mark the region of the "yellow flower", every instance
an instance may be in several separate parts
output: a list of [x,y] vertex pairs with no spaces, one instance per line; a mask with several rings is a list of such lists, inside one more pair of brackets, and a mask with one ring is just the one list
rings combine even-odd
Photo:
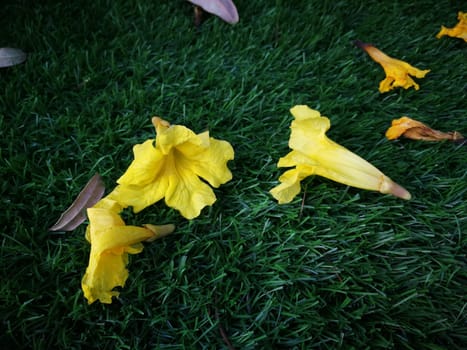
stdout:
[[462,39],[466,42],[467,42],[467,13],[464,13],[460,11],[458,13],[458,17],[457,17],[459,21],[454,28],[447,28],[443,26],[441,26],[441,30],[440,31],[436,36],[436,38],[440,39],[442,37],[446,35],[452,37],[456,37]]
[[423,78],[431,70],[420,70],[403,61],[396,59],[390,57],[370,44],[364,43],[356,40],[355,44],[369,54],[371,58],[382,66],[386,74],[386,78],[380,82],[379,89],[381,93],[387,92],[396,87],[402,87],[407,89],[413,86],[415,90],[419,90],[419,86],[410,76],[414,76],[418,78]]
[[387,139],[392,140],[399,138],[401,136],[415,140],[436,141],[449,140],[460,143],[466,139],[457,131],[449,132],[443,132],[431,128],[423,123],[405,116],[404,116],[399,119],[393,120],[390,128],[386,132]]
[[197,134],[182,125],[172,125],[158,117],[154,117],[152,121],[156,129],[156,139],[133,146],[134,160],[122,177],[117,181],[119,185],[114,190],[108,197],[125,206],[133,206],[134,211],[138,212],[150,205],[164,198],[167,205],[176,209],[186,218],[191,219],[198,216],[203,208],[214,203],[216,198],[212,189],[207,183],[216,188],[230,180],[232,175],[226,163],[234,158],[234,150],[228,142],[210,137],[208,132]]
[[347,185],[359,188],[378,191],[382,193],[388,193],[404,199],[411,199],[410,193],[397,184],[368,162],[350,151],[329,139],[326,135],[326,131],[330,128],[330,122],[328,118],[320,116],[319,112],[311,109],[305,105],[294,106],[290,111],[295,118],[291,125],[291,134],[288,146],[293,150],[279,160],[278,167],[296,167],[285,172],[279,179],[281,183],[270,191],[274,198],[281,204],[290,202],[300,191],[300,181],[311,175],[319,175]]
[[114,290],[115,287],[123,287],[128,276],[128,271],[125,267],[128,263],[128,254],[139,254],[143,249],[142,241],[151,241],[171,233],[174,229],[174,225],[164,225],[160,226],[148,225],[144,227],[126,226],[124,222],[114,209],[118,208],[118,204],[106,198],[94,207],[86,209],[90,223],[85,236],[91,244],[91,250],[88,267],[82,281],[82,288],[89,305],[98,299],[102,303],[111,303],[113,295],[118,297],[119,292]]

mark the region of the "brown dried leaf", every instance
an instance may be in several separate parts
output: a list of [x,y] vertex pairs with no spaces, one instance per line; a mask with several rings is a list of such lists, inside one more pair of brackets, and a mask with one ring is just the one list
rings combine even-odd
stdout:
[[56,223],[48,230],[53,231],[71,231],[73,230],[86,220],[86,216],[85,209],[89,208],[95,205],[103,196],[105,188],[101,177],[97,172],[88,182],[71,205],[60,217]]

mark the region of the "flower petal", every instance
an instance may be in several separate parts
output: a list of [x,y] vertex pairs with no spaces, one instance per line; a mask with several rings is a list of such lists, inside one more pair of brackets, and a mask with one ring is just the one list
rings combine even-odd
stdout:
[[440,32],[435,37],[439,39],[445,35],[462,39],[466,42],[467,42],[467,13],[464,13],[460,11],[458,13],[458,17],[457,17],[459,21],[456,25],[456,26],[452,28],[448,28],[444,26],[442,26]]
[[138,144],[133,147],[134,159],[126,171],[117,181],[118,184],[143,186],[152,182],[160,172],[164,165],[163,161],[164,155],[161,151],[154,146],[154,140],[149,139],[142,144]]
[[152,182],[146,185],[141,186],[133,185],[126,185],[124,184],[116,186],[115,188],[107,197],[116,201],[125,207],[132,206],[135,213],[136,213],[164,198],[166,190],[168,186],[168,181],[164,176],[160,176]]
[[270,190],[270,192],[274,198],[278,201],[279,204],[283,204],[291,202],[295,196],[299,193],[301,189],[300,182],[305,178],[313,174],[313,169],[309,167],[297,165],[296,169],[292,169],[285,172],[280,176],[279,180],[281,183],[277,186]]
[[178,125],[173,125],[168,128],[160,129],[161,128],[156,129],[157,131],[156,144],[156,148],[160,150],[163,155],[168,155],[173,148],[177,148],[178,146],[188,142],[189,143],[202,146],[203,141],[207,141],[206,139],[198,136],[192,131],[184,126]]
[[188,165],[185,167],[180,167],[177,174],[166,175],[168,183],[165,194],[165,201],[167,205],[176,209],[187,219],[192,219],[199,216],[201,209],[212,204],[216,201],[216,197],[212,189],[205,183],[200,180]]
[[311,154],[318,154],[322,148],[326,148],[330,146],[330,141],[325,134],[330,127],[330,122],[328,118],[322,117],[320,116],[319,112],[311,109],[305,105],[300,105],[292,108],[290,111],[296,119],[291,124],[291,134],[289,142],[289,147],[293,149],[308,155]]
[[228,142],[221,140],[217,140],[213,138],[209,138],[209,146],[203,148],[187,143],[178,147],[178,151],[183,154],[184,158],[190,159],[190,168],[192,168],[193,172],[208,182],[212,186],[216,188],[232,179],[232,174],[227,166],[227,161],[234,159],[234,151],[232,147]]
[[109,210],[117,214],[121,212],[123,209],[122,205],[116,201],[107,196],[103,198],[92,207],[95,208],[100,208]]
[[125,268],[128,262],[128,258],[127,254],[121,255],[107,254],[98,255],[91,255],[89,265],[84,276],[83,276],[81,285],[84,295],[90,305],[98,299],[101,303],[111,304],[113,296],[118,297],[120,292],[112,290],[116,287],[119,286],[123,287],[128,276],[128,270]]
[[399,119],[395,120],[392,121],[392,124],[390,128],[386,131],[386,135],[387,139],[391,140],[396,139],[401,136],[404,132],[411,128],[424,126],[425,125],[421,123],[405,116],[404,116]]

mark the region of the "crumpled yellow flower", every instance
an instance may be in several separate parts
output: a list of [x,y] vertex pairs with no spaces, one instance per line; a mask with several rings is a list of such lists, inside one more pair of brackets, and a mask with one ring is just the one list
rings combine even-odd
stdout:
[[375,167],[365,160],[326,137],[326,132],[330,127],[330,122],[328,118],[320,116],[319,112],[304,105],[293,106],[290,111],[295,119],[291,125],[291,134],[288,146],[293,150],[279,160],[278,167],[295,167],[285,172],[279,179],[281,183],[270,191],[274,198],[278,200],[279,204],[288,203],[300,192],[300,181],[311,175],[319,175],[347,185],[359,188],[378,191],[382,193],[388,193],[404,199],[411,199],[409,192],[386,176]]
[[232,146],[226,141],[211,138],[208,131],[198,134],[181,125],[172,125],[158,117],[154,117],[152,121],[156,129],[156,138],[134,146],[134,159],[128,169],[117,181],[119,185],[109,194],[110,198],[125,206],[132,206],[134,211],[138,212],[163,198],[168,206],[177,209],[185,218],[190,219],[199,216],[200,212],[205,206],[211,205],[215,202],[216,197],[211,187],[207,183],[216,188],[230,180],[233,176],[227,166],[227,162],[235,157]]
[[384,93],[389,91],[396,87],[402,87],[407,89],[413,86],[415,90],[419,90],[419,85],[410,76],[414,76],[418,78],[423,78],[431,70],[420,70],[403,61],[390,57],[372,45],[367,43],[364,43],[360,41],[356,41],[355,44],[369,54],[371,58],[382,66],[387,77],[379,83],[379,92]]
[[434,141],[450,140],[456,142],[462,142],[466,139],[457,131],[449,132],[443,132],[431,128],[423,123],[405,116],[392,121],[392,125],[386,132],[386,136],[388,140],[393,140],[398,138],[401,136],[415,140]]
[[119,204],[105,197],[93,207],[87,209],[89,224],[86,233],[86,238],[91,244],[91,249],[88,267],[82,281],[82,289],[89,305],[98,299],[102,303],[111,303],[113,296],[118,297],[120,293],[113,288],[124,286],[129,272],[126,267],[128,263],[128,254],[139,254],[143,249],[142,241],[151,241],[171,233],[174,229],[174,225],[145,225],[145,227],[127,226],[117,212],[121,209]]
[[455,27],[451,28],[446,28],[445,26],[441,26],[441,30],[440,31],[435,37],[439,39],[445,35],[462,39],[466,42],[467,42],[467,13],[464,13],[460,11],[458,13],[458,22]]

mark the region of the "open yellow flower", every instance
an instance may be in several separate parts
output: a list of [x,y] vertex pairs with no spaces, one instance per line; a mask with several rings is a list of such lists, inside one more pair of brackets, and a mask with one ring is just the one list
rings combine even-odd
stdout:
[[126,206],[133,206],[134,211],[138,212],[150,205],[164,198],[167,205],[176,209],[186,218],[191,219],[198,216],[203,208],[214,203],[216,198],[212,189],[207,183],[216,188],[230,180],[233,176],[227,166],[228,161],[234,159],[234,152],[232,147],[228,142],[210,137],[208,132],[197,134],[182,125],[172,125],[156,116],[152,120],[156,130],[156,139],[133,146],[134,159],[128,169],[118,181],[118,185],[108,197]]
[[89,222],[85,238],[91,243],[91,250],[88,267],[82,281],[82,289],[89,304],[99,299],[101,303],[111,303],[113,296],[119,297],[119,292],[114,290],[115,287],[123,287],[128,276],[128,271],[126,267],[128,263],[128,254],[139,254],[143,249],[142,241],[150,241],[171,233],[174,229],[174,225],[164,225],[160,226],[150,225],[145,225],[145,227],[127,226],[116,211],[120,206],[107,198],[87,210]]
[[403,61],[390,57],[372,45],[367,43],[356,41],[355,44],[369,54],[371,58],[382,66],[386,74],[386,78],[380,82],[379,89],[381,93],[387,92],[396,87],[402,87],[407,89],[413,86],[415,90],[419,90],[419,85],[410,76],[414,76],[418,78],[423,78],[431,70],[420,70]]
[[300,191],[300,181],[311,175],[319,175],[347,185],[359,188],[378,191],[382,193],[388,193],[404,199],[411,199],[410,193],[386,176],[375,167],[365,160],[326,137],[326,132],[330,127],[330,122],[328,118],[320,116],[319,112],[304,105],[297,105],[290,110],[295,119],[291,125],[291,133],[289,144],[292,151],[278,161],[278,167],[296,167],[282,174],[279,179],[281,183],[270,191],[274,198],[281,204],[290,202]]
[[466,42],[467,42],[467,13],[464,13],[460,11],[458,13],[458,17],[457,17],[459,21],[454,28],[447,28],[443,26],[441,26],[441,30],[440,31],[435,37],[439,39],[445,35],[462,39]]
[[405,116],[400,118],[392,121],[392,125],[386,132],[387,139],[392,140],[399,138],[401,136],[415,140],[434,141],[450,140],[456,142],[462,142],[466,139],[457,131],[449,132],[443,132],[431,128],[423,123]]

